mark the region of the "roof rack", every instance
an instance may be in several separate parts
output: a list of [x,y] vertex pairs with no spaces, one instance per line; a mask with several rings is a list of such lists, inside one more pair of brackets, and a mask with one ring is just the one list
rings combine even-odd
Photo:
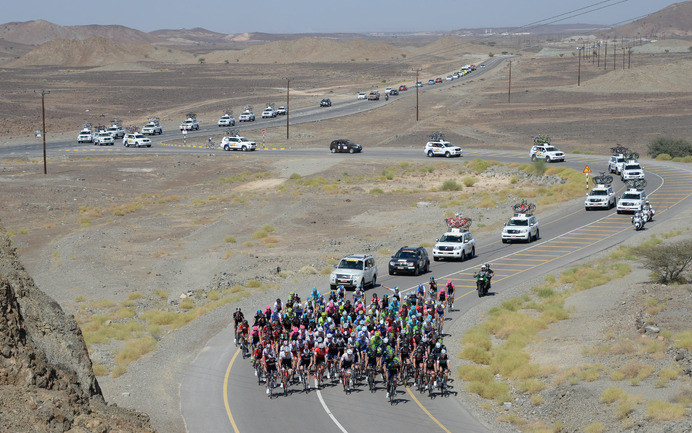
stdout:
[[186,115],[186,119],[196,119],[196,113],[187,113]]
[[229,128],[227,129],[226,130],[226,135],[229,136],[233,136],[238,137],[239,135],[239,130],[236,128]]
[[444,140],[444,134],[441,132],[437,131],[430,134],[429,137],[431,141],[440,141]]
[[151,117],[148,119],[150,123],[159,123],[159,118],[157,117]]
[[611,151],[614,156],[627,154],[631,151],[629,149],[619,144],[618,143],[616,147],[611,147]]
[[112,125],[117,126],[122,126],[122,124],[120,120],[116,118],[115,117],[112,121]]
[[139,127],[130,125],[125,127],[126,133],[131,134],[133,134],[139,132]]
[[82,128],[85,129],[90,129],[92,128],[92,124],[90,123],[82,123]]
[[522,202],[516,204],[512,206],[513,212],[516,214],[523,214],[530,215],[535,211],[536,207],[537,206],[533,203],[529,203],[525,200],[520,201]]

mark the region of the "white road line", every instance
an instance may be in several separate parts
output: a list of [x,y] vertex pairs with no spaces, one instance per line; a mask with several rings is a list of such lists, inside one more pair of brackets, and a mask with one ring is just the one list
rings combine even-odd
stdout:
[[315,380],[315,386],[317,395],[320,402],[325,411],[329,416],[338,428],[344,433],[348,433],[346,429],[342,426],[333,414],[329,409],[324,400],[319,389],[318,388],[318,384],[316,378]]

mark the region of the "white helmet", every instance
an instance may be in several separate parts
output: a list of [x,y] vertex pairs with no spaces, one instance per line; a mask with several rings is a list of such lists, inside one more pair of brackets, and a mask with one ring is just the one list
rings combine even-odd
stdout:
[[350,355],[348,356],[353,355],[353,351],[352,349],[348,349],[347,352],[347,354]]

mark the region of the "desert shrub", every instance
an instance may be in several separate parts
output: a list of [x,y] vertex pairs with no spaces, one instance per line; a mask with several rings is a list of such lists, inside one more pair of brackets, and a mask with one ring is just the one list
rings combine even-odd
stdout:
[[686,240],[675,243],[641,247],[637,248],[637,252],[641,259],[645,268],[651,270],[656,281],[663,284],[671,282],[684,282],[683,274],[688,266],[692,261],[692,240]]
[[601,433],[605,431],[606,431],[606,429],[603,423],[597,421],[590,424],[584,427],[584,433]]
[[491,166],[500,164],[496,161],[486,160],[478,159],[480,158],[476,158],[469,162],[468,166],[471,170],[477,174],[480,174],[484,172]]
[[373,188],[368,192],[371,194],[382,194],[385,192],[382,189],[378,188]]
[[469,176],[468,176],[463,179],[463,184],[467,187],[472,187],[477,181],[477,179],[473,177]]
[[661,421],[674,421],[684,419],[686,412],[686,408],[682,405],[663,401],[653,400],[648,403],[647,408],[647,414],[649,418]]
[[675,344],[675,348],[683,349],[692,350],[692,331],[684,331],[677,334],[673,337]]
[[101,364],[95,362],[92,364],[92,368],[95,376],[100,377],[106,376],[107,374],[107,368]]
[[540,158],[536,158],[531,164],[531,174],[538,176],[543,176],[545,173],[547,169],[547,164],[545,160]]
[[441,191],[459,191],[463,189],[462,185],[451,179],[447,179],[449,180],[445,180],[440,188]]
[[604,403],[610,403],[627,398],[627,392],[619,388],[615,387],[609,387],[602,392],[600,397],[600,401]]
[[692,143],[686,140],[677,138],[667,137],[661,137],[654,138],[647,146],[647,153],[656,159],[661,154],[666,154],[673,158],[691,156],[692,154]]
[[229,243],[234,243],[236,242],[236,238],[233,236],[227,236],[224,238],[224,242]]
[[303,266],[303,267],[299,269],[298,273],[301,274],[308,275],[312,275],[317,274],[317,270],[312,266]]
[[656,157],[655,159],[659,161],[667,161],[672,159],[672,158],[669,154],[665,153],[662,153],[657,156]]

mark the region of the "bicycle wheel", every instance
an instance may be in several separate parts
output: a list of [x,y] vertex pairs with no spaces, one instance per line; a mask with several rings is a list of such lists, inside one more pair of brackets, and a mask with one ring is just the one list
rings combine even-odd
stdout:
[[432,399],[433,394],[434,382],[433,375],[431,374],[429,374],[428,381],[428,394]]
[[275,384],[274,373],[272,373],[270,374],[269,391],[269,398],[272,399],[273,397],[273,391]]

